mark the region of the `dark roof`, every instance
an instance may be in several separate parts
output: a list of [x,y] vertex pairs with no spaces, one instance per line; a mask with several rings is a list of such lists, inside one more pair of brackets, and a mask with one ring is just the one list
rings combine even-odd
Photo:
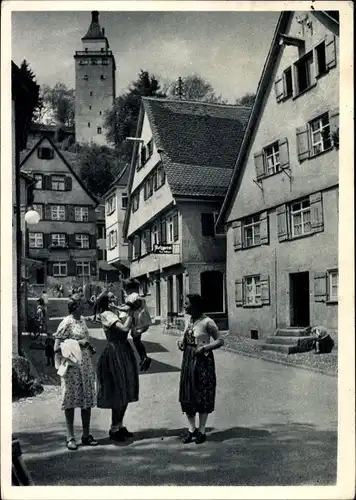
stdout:
[[130,170],[129,169],[129,164],[126,164],[122,169],[118,175],[110,185],[108,189],[104,195],[103,196],[104,199],[115,187],[120,186],[125,187],[128,185],[129,175]]
[[[279,17],[275,31],[266,60],[264,65],[251,112],[246,129],[242,144],[238,154],[233,173],[231,177],[227,192],[216,223],[218,225],[224,223],[228,211],[234,200],[237,195],[246,166],[246,158],[250,147],[252,143],[255,131],[262,113],[266,97],[271,88],[274,83],[272,76],[275,66],[279,60],[279,55],[283,48],[280,42],[280,34],[286,33],[294,12],[290,11],[283,11]],[[333,22],[333,28],[338,34],[338,24],[337,20],[333,19],[324,11],[310,11],[317,17],[325,20],[326,17]]]
[[[37,123],[32,122],[30,126],[30,131],[50,132],[54,132],[58,129],[58,125],[47,124]],[[74,134],[75,132],[75,127],[70,127],[64,126],[60,128],[66,133],[70,134]]]
[[171,100],[155,98],[142,98],[143,105],[148,117],[157,149],[161,150],[161,156],[169,185],[174,195],[187,195],[224,196],[226,191],[243,137],[251,108],[244,106],[221,105],[181,100]]
[[92,20],[88,30],[86,34],[82,39],[105,39],[105,36],[100,27],[99,20],[99,12],[97,11],[93,11],[92,14]]

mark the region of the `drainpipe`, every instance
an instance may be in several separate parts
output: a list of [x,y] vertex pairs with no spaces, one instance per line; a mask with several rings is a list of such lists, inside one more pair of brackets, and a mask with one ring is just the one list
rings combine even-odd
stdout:
[[277,282],[277,261],[276,248],[274,248],[274,252],[275,276],[275,327],[277,331],[278,325],[278,309],[277,302],[278,298],[277,289],[278,291]]

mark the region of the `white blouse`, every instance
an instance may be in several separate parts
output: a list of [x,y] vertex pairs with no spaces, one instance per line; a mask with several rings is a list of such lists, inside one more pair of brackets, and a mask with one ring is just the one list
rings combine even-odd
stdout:
[[206,345],[210,343],[210,339],[216,340],[220,337],[220,333],[218,328],[215,322],[211,318],[207,316],[203,316],[201,319],[187,326],[193,330],[193,334],[196,340],[197,346],[201,346]]

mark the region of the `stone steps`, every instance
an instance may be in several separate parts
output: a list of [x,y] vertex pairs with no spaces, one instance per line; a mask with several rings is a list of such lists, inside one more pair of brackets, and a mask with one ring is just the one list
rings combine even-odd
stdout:
[[281,337],[302,337],[306,336],[305,329],[306,328],[292,327],[288,327],[281,329],[277,329],[274,334],[274,336]]
[[291,345],[296,346],[299,340],[308,339],[311,337],[309,336],[304,336],[300,337],[292,336],[289,337],[285,336],[271,336],[264,339],[264,343],[271,345]]
[[271,351],[280,352],[288,354],[295,352],[299,341],[310,338],[310,335],[306,335],[305,328],[293,327],[287,327],[285,328],[277,329],[274,334],[274,335],[267,337],[261,345],[261,349]]
[[261,349],[264,350],[279,352],[281,352],[287,354],[288,354],[293,350],[294,346],[289,345],[277,344],[273,344],[263,343],[265,344],[261,344]]

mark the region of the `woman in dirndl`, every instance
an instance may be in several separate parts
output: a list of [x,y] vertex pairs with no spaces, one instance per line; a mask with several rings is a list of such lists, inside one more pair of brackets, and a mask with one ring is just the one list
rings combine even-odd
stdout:
[[[203,313],[203,302],[201,296],[197,294],[188,294],[185,304],[185,310],[190,316],[190,320],[182,338],[177,343],[179,349],[183,351],[183,355],[180,380],[179,399],[183,413],[188,417],[188,431],[181,441],[185,443],[190,443],[195,439],[196,444],[204,443],[206,439],[205,431],[208,415],[213,412],[215,407],[216,377],[214,357],[212,351],[222,346],[224,342],[220,336],[218,328],[215,322]],[[199,428],[196,427],[196,413],[199,413]]]
[[117,314],[111,309],[109,292],[105,291],[98,297],[97,304],[97,309],[98,317],[102,324],[107,341],[107,343],[98,361],[97,368],[97,380],[98,384],[97,405],[100,408],[104,408],[111,409],[112,415],[112,423],[109,433],[109,437],[115,441],[124,441],[134,436],[122,423],[129,403],[138,401],[139,397],[139,382],[137,362],[132,348],[128,340],[128,334],[131,328],[132,322],[132,313],[135,308],[135,304],[132,305],[128,315],[124,322],[121,322]]

